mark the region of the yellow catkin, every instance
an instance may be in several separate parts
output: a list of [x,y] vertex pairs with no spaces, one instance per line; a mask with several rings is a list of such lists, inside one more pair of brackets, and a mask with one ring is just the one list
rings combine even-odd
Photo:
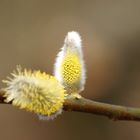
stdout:
[[54,76],[51,76],[45,73],[46,72],[41,73],[40,71],[33,71],[24,69],[22,72],[21,68],[18,68],[16,72],[12,73],[13,78],[8,78],[11,80],[4,80],[4,84],[5,82],[7,85],[6,89],[5,87],[4,89],[6,93],[5,95],[6,99],[6,103],[7,102],[13,101],[12,102],[13,105],[31,112],[34,112],[38,114],[50,116],[50,115],[54,114],[60,110],[63,106],[65,95],[65,91],[63,87]]
[[73,32],[68,32],[68,33],[65,38],[63,47],[62,47],[60,51],[57,55],[55,62],[54,69],[54,75],[65,88],[67,92],[68,95],[71,95],[68,97],[75,97],[75,95],[80,97],[79,93],[84,90],[85,81],[86,77],[85,63],[84,62],[83,56],[82,43],[81,38],[78,32],[72,31]]

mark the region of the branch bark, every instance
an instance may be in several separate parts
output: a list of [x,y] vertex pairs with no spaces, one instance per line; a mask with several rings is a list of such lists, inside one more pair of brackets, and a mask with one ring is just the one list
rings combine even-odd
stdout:
[[[87,99],[83,97],[79,99],[70,98],[65,100],[64,105],[64,110],[67,111],[76,111],[78,112],[89,113],[104,116],[108,117],[110,119],[115,120],[119,120],[136,121],[140,121],[140,108],[135,108],[122,106],[109,104],[105,103],[98,102]],[[3,97],[4,93],[3,91],[0,91],[0,103],[5,103],[4,100],[5,98]],[[10,102],[9,104],[11,104]]]
[[64,104],[64,110],[67,111],[75,111],[89,113],[104,116],[108,117],[110,119],[115,120],[119,120],[136,121],[140,121],[140,108],[135,108],[122,106],[109,104],[105,103],[98,102],[83,98],[77,99],[67,99]]

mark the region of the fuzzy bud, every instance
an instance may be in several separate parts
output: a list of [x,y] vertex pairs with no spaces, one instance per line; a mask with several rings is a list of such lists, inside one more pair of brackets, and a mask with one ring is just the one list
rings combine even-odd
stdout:
[[73,32],[68,32],[68,33],[64,41],[64,44],[57,56],[56,59],[56,61],[54,67],[54,74],[55,76],[65,88],[68,94],[77,94],[81,92],[84,88],[85,82],[85,66],[83,58],[82,46],[81,41],[80,35],[76,32],[72,31]]

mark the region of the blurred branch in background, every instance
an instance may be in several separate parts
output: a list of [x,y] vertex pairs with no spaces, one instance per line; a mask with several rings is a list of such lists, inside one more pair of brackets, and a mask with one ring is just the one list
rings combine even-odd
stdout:
[[[115,120],[119,120],[136,121],[140,121],[140,108],[134,108],[122,106],[109,104],[105,103],[98,102],[87,99],[83,97],[82,97],[78,99],[70,98],[65,100],[64,105],[64,110],[67,111],[76,111],[81,112],[94,114],[108,117],[108,118],[117,121]],[[3,91],[0,91],[0,103],[4,103],[5,98],[3,97],[4,93]]]

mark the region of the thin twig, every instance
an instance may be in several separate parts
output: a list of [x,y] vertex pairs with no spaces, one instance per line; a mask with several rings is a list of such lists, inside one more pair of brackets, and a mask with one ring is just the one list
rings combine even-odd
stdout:
[[[134,108],[122,106],[109,104],[105,103],[98,102],[87,99],[82,97],[83,98],[78,99],[70,98],[65,100],[64,106],[64,110],[67,111],[74,111],[88,113],[104,116],[105,116],[113,120],[119,120],[136,121],[140,121],[140,108]],[[0,91],[0,103],[5,103],[4,100],[5,98],[3,96],[4,92],[2,91]]]

